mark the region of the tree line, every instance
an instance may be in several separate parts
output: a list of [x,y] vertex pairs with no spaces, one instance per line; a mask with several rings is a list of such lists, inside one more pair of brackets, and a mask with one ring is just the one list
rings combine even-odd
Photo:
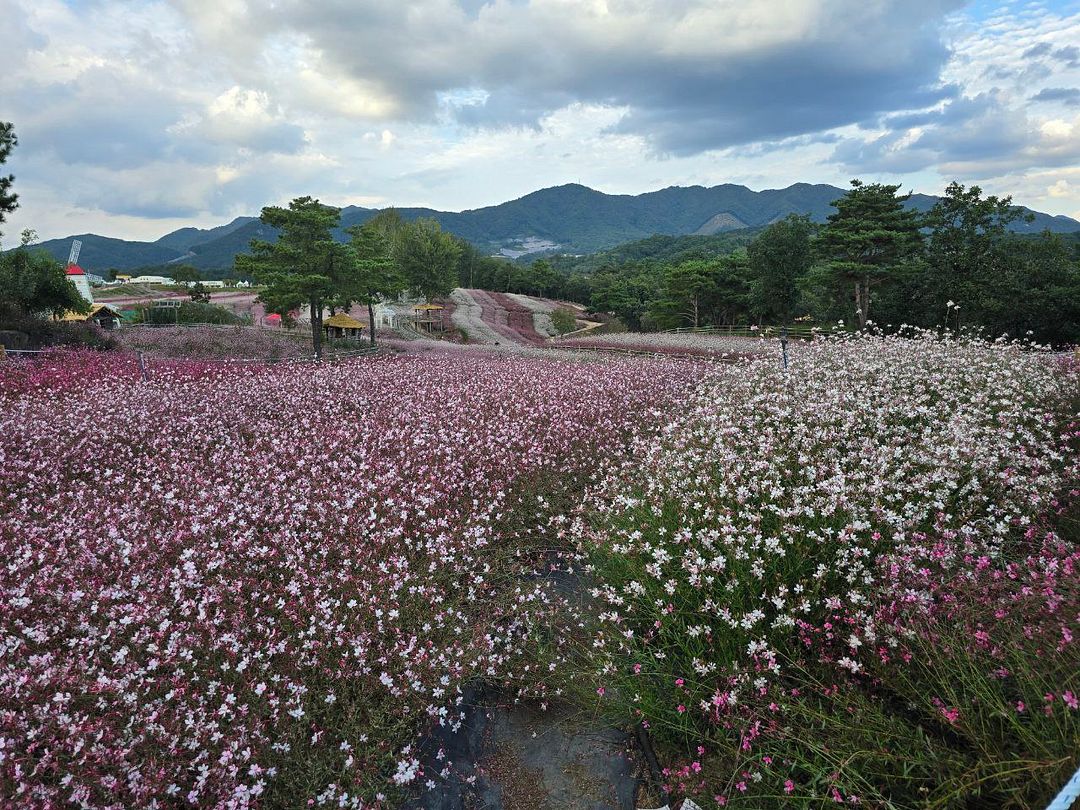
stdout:
[[384,211],[363,224],[345,229],[350,241],[343,243],[333,238],[340,221],[340,209],[322,203],[310,196],[294,199],[287,207],[269,206],[262,209],[261,220],[277,229],[277,241],[252,240],[250,255],[237,255],[234,269],[267,287],[259,295],[269,311],[285,314],[305,306],[309,307],[313,349],[317,358],[322,356],[323,311],[349,310],[356,303],[368,307],[370,342],[375,345],[374,305],[408,288],[430,299],[447,295],[458,283],[461,242],[443,231],[434,220],[405,221],[393,210]]
[[[284,314],[304,306],[311,308],[314,353],[321,354],[322,312],[364,304],[371,314],[375,303],[409,289],[433,300],[460,286],[575,301],[619,317],[629,328],[646,330],[766,322],[898,326],[981,327],[990,337],[1005,333],[1057,344],[1080,342],[1080,239],[1045,233],[1034,237],[1010,232],[1009,224],[1026,215],[1008,197],[984,196],[980,187],[950,183],[941,199],[924,215],[907,208],[899,186],[853,180],[849,191],[832,205],[837,209],[822,225],[793,214],[755,234],[739,232],[718,237],[654,237],[584,261],[556,256],[525,263],[484,255],[468,242],[443,231],[435,220],[406,221],[391,209],[347,230],[348,242],[335,240],[341,211],[308,196],[262,210],[261,220],[277,229],[277,241],[252,241],[250,255],[237,255],[232,273],[266,285],[261,295],[269,310]],[[65,279],[61,263],[29,248],[34,236],[27,232],[17,250],[0,255],[0,310],[46,315],[66,310],[85,311],[86,304]],[[0,177],[0,221],[18,205],[10,175]],[[18,143],[11,123],[0,122],[0,166]]]
[[1059,344],[1080,342],[1080,241],[1047,232],[1034,236],[1011,233],[1008,225],[1024,215],[1007,197],[984,196],[980,187],[951,183],[940,200],[925,215],[906,208],[898,186],[855,181],[823,225],[801,216],[791,216],[764,229],[745,247],[723,256],[664,262],[641,261],[603,267],[588,277],[588,302],[594,309],[615,313],[633,330],[768,322],[778,324],[798,320],[818,324],[877,325],[886,328],[906,324],[921,326],[981,327],[990,337],[1005,334]]

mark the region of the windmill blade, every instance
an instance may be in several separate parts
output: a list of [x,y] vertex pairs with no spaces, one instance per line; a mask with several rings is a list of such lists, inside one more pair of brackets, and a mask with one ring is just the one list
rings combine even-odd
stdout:
[[71,247],[67,264],[70,266],[76,264],[81,250],[82,244],[82,240],[74,240]]

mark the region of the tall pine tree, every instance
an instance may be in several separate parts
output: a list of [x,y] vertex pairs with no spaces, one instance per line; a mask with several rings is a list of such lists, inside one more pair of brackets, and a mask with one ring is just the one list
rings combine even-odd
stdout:
[[905,208],[904,203],[910,195],[897,197],[900,185],[866,184],[856,179],[851,181],[852,189],[833,204],[838,210],[830,216],[815,241],[816,254],[825,262],[825,270],[838,286],[843,285],[852,290],[856,322],[860,328],[865,327],[870,315],[872,287],[887,282],[898,267],[918,252],[922,245],[917,212]]
[[252,255],[238,255],[234,261],[238,273],[248,274],[267,287],[259,296],[269,310],[283,314],[306,304],[310,307],[313,349],[317,359],[322,357],[322,317],[324,305],[340,291],[344,276],[351,268],[352,261],[345,246],[335,241],[331,232],[338,227],[340,212],[338,208],[324,205],[309,196],[292,200],[287,209],[275,206],[263,207],[260,219],[278,230],[280,235],[276,242],[251,240]]

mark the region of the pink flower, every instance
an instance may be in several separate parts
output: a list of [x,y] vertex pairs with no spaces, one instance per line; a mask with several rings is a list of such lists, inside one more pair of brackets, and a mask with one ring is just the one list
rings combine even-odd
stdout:
[[1062,699],[1071,710],[1076,710],[1080,704],[1072,691],[1066,691],[1061,694]]
[[791,779],[787,779],[784,784],[784,789],[785,793],[792,793],[795,789],[794,783]]

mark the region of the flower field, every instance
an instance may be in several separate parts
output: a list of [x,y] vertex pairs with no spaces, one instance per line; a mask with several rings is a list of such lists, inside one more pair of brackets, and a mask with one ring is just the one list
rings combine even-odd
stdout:
[[[537,331],[536,310],[522,303],[519,296],[473,289],[456,289],[450,299],[455,305],[453,324],[468,336],[469,342],[482,344],[543,345],[548,336]],[[550,316],[546,316],[546,322],[550,325]]]
[[[155,355],[145,382],[131,353],[57,352],[0,366],[0,797],[11,807],[398,807],[406,795],[457,776],[452,761],[424,770],[420,742],[430,728],[461,723],[465,688],[482,681],[523,697],[576,696],[592,718],[648,730],[669,791],[706,807],[1043,807],[1080,761],[1080,362],[1022,345],[933,336],[836,336],[797,343],[785,372],[768,341],[695,335],[603,336],[622,345],[761,356],[754,362],[718,364],[682,359],[556,353],[509,339],[510,321],[488,329],[508,352],[427,340],[430,351],[322,364],[227,364]],[[455,321],[499,303],[456,290]]]
[[310,337],[302,330],[296,333],[253,327],[219,327],[203,325],[184,327],[127,327],[117,332],[117,336],[124,348],[142,351],[152,357],[175,359],[279,359],[311,356]]
[[918,337],[822,339],[799,347],[786,375],[775,362],[720,366],[660,436],[642,438],[633,454],[639,461],[616,470],[594,494],[575,527],[592,572],[599,616],[581,656],[597,679],[592,700],[622,722],[644,723],[657,743],[668,788],[705,806],[816,807],[838,803],[877,807],[1042,807],[1080,763],[1080,548],[1078,544],[1080,366],[1018,346]]
[[[778,341],[764,338],[717,335],[705,333],[650,333],[625,332],[590,336],[571,337],[558,340],[555,345],[566,348],[624,350],[669,355],[696,356],[713,359],[717,359],[774,353],[779,356],[781,349]],[[796,351],[800,342],[793,339],[789,343],[789,351]]]
[[431,723],[455,723],[459,687],[477,677],[537,692],[547,676],[529,642],[560,604],[536,570],[546,558],[545,526],[604,460],[614,458],[686,390],[697,370],[683,363],[582,363],[471,354],[369,359],[321,366],[245,366],[160,361],[144,383],[129,356],[54,354],[37,363],[0,364],[0,746],[0,793],[8,807],[321,806],[396,806],[403,788],[441,776],[421,772],[412,743]]

